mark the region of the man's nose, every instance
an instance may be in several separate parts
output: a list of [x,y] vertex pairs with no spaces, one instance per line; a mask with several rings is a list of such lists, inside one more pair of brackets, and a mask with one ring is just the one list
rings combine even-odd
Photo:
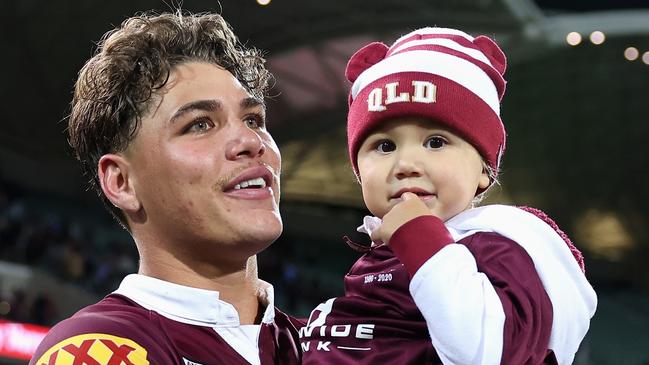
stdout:
[[235,160],[243,158],[251,158],[260,156],[264,154],[266,148],[260,135],[254,130],[248,127],[243,122],[235,128],[233,128],[231,137],[227,143],[226,148],[226,157],[230,160]]
[[399,151],[401,152],[395,155],[396,159],[394,163],[393,172],[394,176],[398,179],[401,179],[421,176],[423,172],[422,167],[422,163],[420,155],[421,151],[416,151],[411,148],[405,150]]

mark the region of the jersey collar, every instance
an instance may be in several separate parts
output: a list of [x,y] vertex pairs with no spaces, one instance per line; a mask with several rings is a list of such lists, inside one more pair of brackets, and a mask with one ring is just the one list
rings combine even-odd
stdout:
[[[188,324],[215,327],[239,326],[240,322],[238,313],[233,305],[219,299],[219,292],[185,286],[138,274],[132,274],[125,277],[118,288],[114,293],[122,295],[132,300],[144,308],[154,311],[163,316],[172,320]],[[274,289],[271,285],[259,279],[260,285],[258,291],[258,297],[261,304],[266,306],[261,323],[272,323],[274,319]]]

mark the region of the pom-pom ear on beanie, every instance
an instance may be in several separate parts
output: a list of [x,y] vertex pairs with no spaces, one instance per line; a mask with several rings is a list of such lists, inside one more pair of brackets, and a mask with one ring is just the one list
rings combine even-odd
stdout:
[[353,55],[348,62],[345,73],[346,79],[353,83],[363,71],[384,59],[388,50],[388,46],[379,42],[372,42],[359,50]]
[[[496,69],[501,76],[503,76],[506,70],[506,56],[496,43],[492,39],[482,35],[480,35],[474,39],[473,43],[480,49],[489,60],[494,69]],[[499,96],[501,100],[504,95],[505,89],[504,85],[499,91]]]
[[355,53],[348,62],[345,76],[353,83],[350,91],[347,129],[349,154],[354,170],[358,176],[357,158],[358,150],[366,136],[384,120],[403,117],[415,117],[428,119],[445,125],[473,145],[492,169],[497,172],[505,144],[505,130],[500,117],[500,103],[505,91],[505,81],[503,77],[506,67],[506,56],[493,40],[485,36],[473,37],[459,30],[446,28],[421,28],[401,37],[390,47],[378,42],[370,43]]

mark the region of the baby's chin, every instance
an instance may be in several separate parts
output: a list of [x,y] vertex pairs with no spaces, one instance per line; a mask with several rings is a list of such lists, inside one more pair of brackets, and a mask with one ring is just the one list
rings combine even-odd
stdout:
[[441,214],[441,215],[440,219],[445,223],[458,215],[472,208],[471,206],[459,210],[458,211],[448,212],[445,214]]

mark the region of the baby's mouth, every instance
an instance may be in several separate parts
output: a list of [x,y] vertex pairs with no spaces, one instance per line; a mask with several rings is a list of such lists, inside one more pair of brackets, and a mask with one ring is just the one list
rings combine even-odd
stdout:
[[405,188],[401,189],[391,196],[390,199],[402,199],[402,195],[407,192],[417,195],[420,199],[425,200],[430,199],[430,198],[435,196],[436,194],[427,190],[421,188],[415,187],[411,187],[409,188]]

